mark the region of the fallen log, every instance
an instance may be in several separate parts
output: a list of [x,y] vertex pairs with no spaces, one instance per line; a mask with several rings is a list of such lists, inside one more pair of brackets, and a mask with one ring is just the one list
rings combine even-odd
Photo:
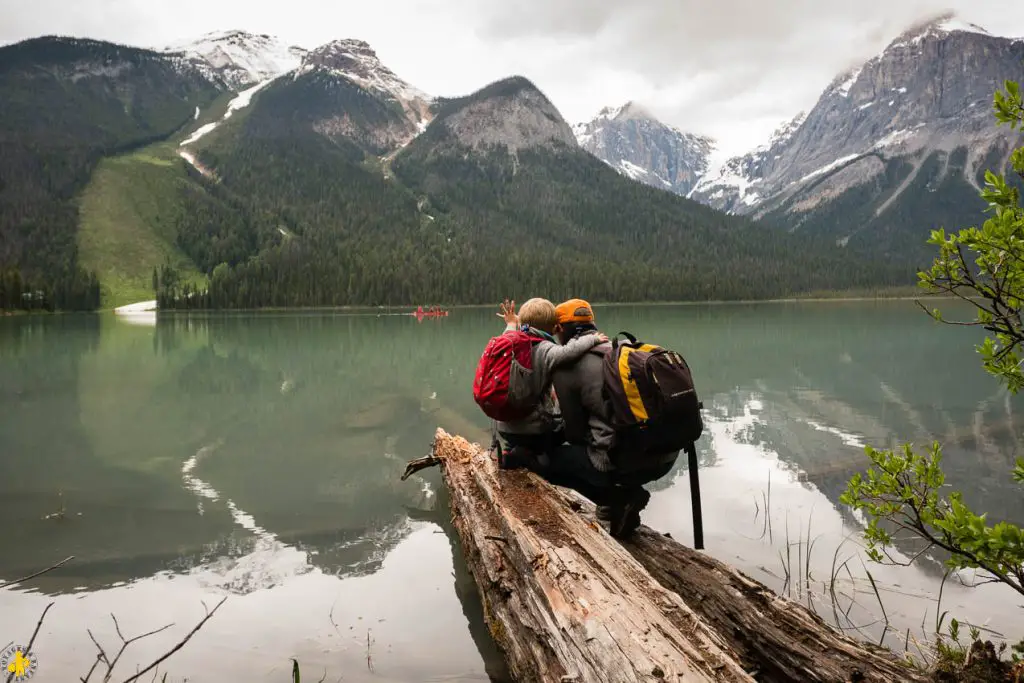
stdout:
[[426,467],[440,465],[449,494],[452,522],[483,604],[484,619],[517,681],[819,681],[840,682],[922,681],[926,678],[891,655],[841,635],[805,607],[776,594],[762,584],[721,563],[643,527],[632,540],[620,544],[593,520],[593,504],[573,491],[556,487],[523,470],[500,471],[485,449],[438,428],[431,455],[409,463],[402,479]]
[[555,488],[526,471],[500,471],[485,449],[438,429],[432,455],[409,464],[403,479],[426,466],[440,465],[449,492],[453,524],[460,539],[466,562],[481,597],[486,624],[502,652],[516,681],[629,683],[641,681],[711,681],[752,683],[753,679],[729,656],[717,635],[705,626],[680,597],[659,585],[620,544],[614,543],[601,527],[585,518],[558,496]]
[[[785,683],[796,681],[811,683],[860,682],[869,683],[898,682],[915,683],[931,680],[923,673],[909,666],[886,648],[855,640],[830,627],[821,617],[803,605],[776,593],[762,583],[715,559],[642,525],[633,537],[622,542],[623,547],[665,588],[683,597],[701,619],[722,638],[733,657],[759,681],[766,683]],[[560,489],[559,494],[568,506],[580,506],[582,513],[593,514],[594,505],[574,491]]]

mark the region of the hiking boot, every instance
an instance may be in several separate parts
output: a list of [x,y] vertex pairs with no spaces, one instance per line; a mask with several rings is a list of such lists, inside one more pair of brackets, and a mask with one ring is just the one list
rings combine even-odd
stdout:
[[536,462],[536,457],[534,453],[528,449],[521,446],[516,446],[507,450],[499,450],[499,469],[507,470],[525,468],[531,468]]
[[649,501],[651,495],[641,486],[623,493],[623,498],[619,504],[614,507],[609,531],[614,538],[625,538],[631,535],[640,525],[640,512],[645,508]]

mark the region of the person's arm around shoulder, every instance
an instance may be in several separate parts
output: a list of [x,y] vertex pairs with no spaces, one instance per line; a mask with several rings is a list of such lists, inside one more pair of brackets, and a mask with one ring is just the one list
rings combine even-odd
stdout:
[[546,373],[551,373],[556,368],[568,362],[575,361],[588,351],[600,344],[608,341],[608,337],[602,333],[583,335],[571,340],[564,345],[560,345],[550,342],[542,342],[542,354],[541,363]]

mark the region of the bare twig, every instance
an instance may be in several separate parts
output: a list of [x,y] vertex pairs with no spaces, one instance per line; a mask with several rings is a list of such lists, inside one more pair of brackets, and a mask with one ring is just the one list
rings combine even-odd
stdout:
[[129,639],[125,639],[121,632],[115,616],[111,613],[111,617],[114,623],[117,634],[122,641],[121,647],[113,659],[108,665],[108,673],[103,681],[108,681],[113,669],[129,645],[134,642],[161,632],[173,626],[173,623],[165,625],[165,626]]
[[98,653],[92,665],[86,675],[80,678],[81,683],[88,683],[97,666],[101,662],[109,663],[105,652],[89,629],[86,629],[86,631],[92,641],[97,648]]
[[177,644],[170,650],[149,665],[138,673],[124,680],[123,683],[131,683],[155,668],[183,647],[196,634],[224,603],[227,599],[226,595],[212,610],[207,610],[206,616]]
[[[33,646],[44,619],[49,609],[53,606],[54,602],[50,602],[44,609],[37,622],[36,626],[23,654],[27,657],[31,655]],[[7,683],[12,683],[14,676],[13,670],[7,677]]]
[[59,567],[76,557],[72,555],[57,563],[45,569],[27,576],[4,583],[0,585],[0,589],[16,584],[24,582],[39,576]]

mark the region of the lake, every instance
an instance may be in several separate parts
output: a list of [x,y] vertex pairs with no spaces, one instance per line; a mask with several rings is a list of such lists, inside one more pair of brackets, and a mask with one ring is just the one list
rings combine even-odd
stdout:
[[[488,421],[472,402],[471,382],[483,344],[503,327],[494,310],[454,309],[449,318],[418,321],[410,316],[324,312],[116,317],[111,314],[0,318],[0,506],[4,535],[0,582],[27,575],[74,555],[69,564],[0,593],[0,644],[27,641],[44,607],[53,602],[37,639],[38,682],[77,680],[96,658],[87,628],[109,652],[119,643],[112,613],[126,638],[174,624],[128,647],[117,669],[125,677],[178,642],[224,595],[228,599],[194,639],[168,661],[169,681],[289,681],[292,657],[301,662],[304,680],[482,681],[505,676],[449,528],[438,471],[399,481],[406,461],[427,454],[436,427],[486,441]],[[979,330],[935,324],[912,301],[596,306],[599,326],[610,334],[622,330],[682,352],[692,366],[708,424],[699,446],[706,552],[818,610],[826,620],[902,650],[934,630],[942,568],[933,561],[900,568],[871,564],[858,546],[861,523],[837,502],[850,476],[865,466],[864,446],[943,443],[948,482],[991,518],[1024,522],[1024,496],[1009,474],[1021,454],[1021,404],[984,373],[975,351]],[[1015,639],[1024,636],[1024,614],[1015,594],[991,585],[971,588],[949,579],[938,610]],[[654,484],[644,523],[692,544],[689,487],[684,456],[670,476]],[[968,313],[950,301],[943,310]]]

